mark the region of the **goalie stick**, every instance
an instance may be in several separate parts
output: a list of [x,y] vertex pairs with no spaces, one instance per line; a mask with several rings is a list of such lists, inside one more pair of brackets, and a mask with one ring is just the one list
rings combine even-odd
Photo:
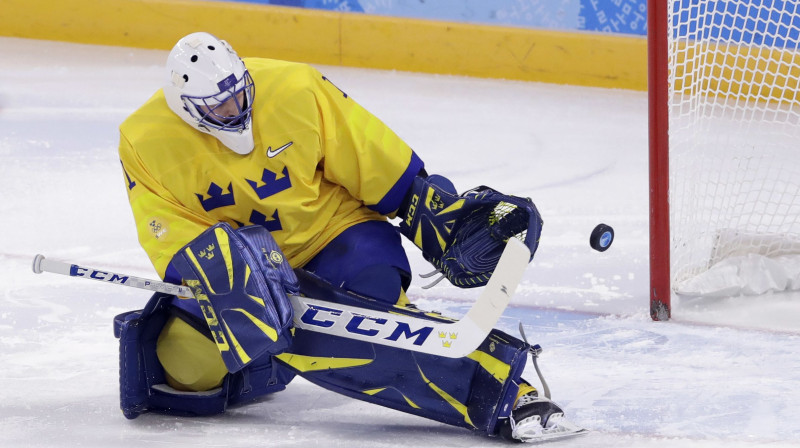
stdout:
[[[477,348],[493,328],[506,308],[520,281],[530,259],[530,252],[526,245],[511,237],[489,281],[472,307],[462,319],[452,322],[425,319],[406,314],[385,312],[344,305],[302,296],[290,295],[294,313],[294,325],[302,329],[434,355],[452,358],[465,357]],[[39,254],[33,259],[33,271],[37,273],[48,272],[100,281],[186,297],[193,297],[191,290],[184,286],[96,269],[89,267],[50,260]]]

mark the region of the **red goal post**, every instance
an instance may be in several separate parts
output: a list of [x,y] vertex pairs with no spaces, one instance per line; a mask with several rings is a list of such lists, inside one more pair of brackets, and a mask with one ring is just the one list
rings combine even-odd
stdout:
[[786,0],[651,0],[648,4],[648,31],[650,186],[650,309],[653,320],[670,319],[675,297],[725,297],[800,290],[800,3]]
[[667,56],[668,46],[667,32],[668,16],[667,0],[649,0],[648,5],[648,82],[649,128],[650,232],[650,313],[653,320],[668,320],[671,314],[669,208],[668,195],[668,176],[662,175],[669,172],[668,143],[669,109],[667,98],[669,93]]

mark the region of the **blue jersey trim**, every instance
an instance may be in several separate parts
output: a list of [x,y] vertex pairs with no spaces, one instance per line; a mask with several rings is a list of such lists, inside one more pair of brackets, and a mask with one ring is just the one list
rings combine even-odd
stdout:
[[400,206],[412,184],[415,177],[424,166],[424,162],[412,151],[411,159],[407,168],[400,178],[378,204],[369,205],[368,208],[383,215],[387,215],[397,210]]
[[166,282],[178,284],[182,284],[182,278],[175,267],[173,262],[174,260],[174,256],[168,265],[165,271],[164,280]]

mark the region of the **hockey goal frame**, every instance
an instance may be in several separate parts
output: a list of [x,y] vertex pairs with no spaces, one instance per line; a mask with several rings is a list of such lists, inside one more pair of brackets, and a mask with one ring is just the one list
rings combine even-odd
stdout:
[[800,252],[800,165],[794,151],[800,138],[800,4],[787,2],[763,4],[753,0],[738,0],[734,2],[696,2],[689,0],[651,0],[648,4],[649,189],[650,273],[650,313],[653,320],[670,320],[675,297],[724,297],[800,290],[800,273],[797,268]]

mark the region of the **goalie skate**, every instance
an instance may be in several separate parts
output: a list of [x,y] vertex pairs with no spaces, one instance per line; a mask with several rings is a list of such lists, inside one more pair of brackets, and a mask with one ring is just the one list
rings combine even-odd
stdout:
[[505,439],[518,442],[536,443],[549,441],[586,434],[588,430],[578,426],[566,419],[560,407],[548,399],[538,397],[535,392],[520,397],[511,415],[501,428],[500,435]]

